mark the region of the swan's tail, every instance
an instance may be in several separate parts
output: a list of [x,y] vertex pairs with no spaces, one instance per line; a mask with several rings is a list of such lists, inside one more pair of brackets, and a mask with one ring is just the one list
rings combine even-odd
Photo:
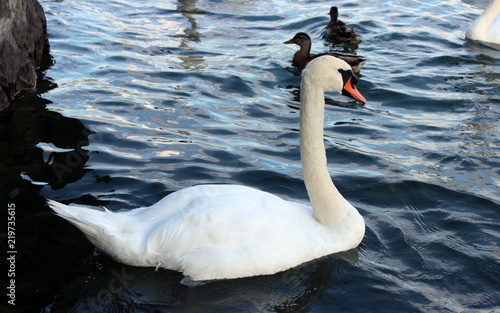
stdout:
[[117,223],[122,219],[113,217],[117,214],[108,210],[100,211],[93,208],[80,206],[69,206],[53,200],[47,200],[47,203],[56,214],[73,224],[78,228],[92,241],[92,239],[105,235],[110,236],[120,227]]

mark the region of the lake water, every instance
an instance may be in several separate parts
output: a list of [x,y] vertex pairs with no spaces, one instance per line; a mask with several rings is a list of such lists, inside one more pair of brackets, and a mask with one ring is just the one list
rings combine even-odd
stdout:
[[[488,1],[432,0],[299,1],[220,1],[41,0],[47,19],[53,64],[44,73],[35,92],[22,93],[10,108],[0,112],[2,186],[7,204],[16,206],[16,307],[3,303],[0,312],[21,312],[500,312],[500,121],[500,49],[464,40],[465,29],[485,8]],[[338,94],[326,94],[325,138],[331,176],[343,195],[362,212],[368,228],[359,248],[317,260],[276,275],[216,282],[188,288],[179,284],[183,275],[169,271],[125,266],[103,255],[72,225],[51,213],[44,200],[48,198],[63,202],[103,206],[115,212],[152,204],[170,192],[192,185],[208,183],[245,184],[305,203],[307,199],[299,160],[298,133],[300,72],[291,67],[291,59],[298,46],[282,44],[299,32],[307,32],[313,40],[313,53],[343,50],[322,40],[331,4],[339,7],[341,19],[354,26],[362,40],[358,48],[350,51],[367,58],[357,87],[368,101],[364,106]]]

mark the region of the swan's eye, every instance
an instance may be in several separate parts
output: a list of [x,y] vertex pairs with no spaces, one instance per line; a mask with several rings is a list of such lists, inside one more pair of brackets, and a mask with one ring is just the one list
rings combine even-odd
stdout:
[[363,104],[366,103],[366,99],[361,95],[355,86],[357,84],[358,80],[357,76],[351,71],[353,70],[345,70],[339,69],[339,73],[342,75],[343,81],[343,88],[341,92],[342,94],[346,96],[351,97],[363,103]]
[[350,70],[338,69],[340,70],[338,70],[342,77],[343,81],[343,85],[345,85],[351,78],[351,83],[352,85],[356,85],[358,81],[358,77]]

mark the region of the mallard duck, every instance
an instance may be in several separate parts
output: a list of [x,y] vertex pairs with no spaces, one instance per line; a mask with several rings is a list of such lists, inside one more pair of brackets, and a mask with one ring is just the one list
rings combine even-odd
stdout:
[[315,55],[310,55],[311,45],[311,40],[309,36],[305,33],[301,32],[296,34],[293,38],[283,43],[288,44],[296,44],[300,46],[300,50],[295,53],[293,57],[292,65],[299,68],[303,68],[312,60],[320,56],[326,55],[330,55],[338,58],[343,60],[349,64],[352,68],[354,72],[359,72],[366,60],[366,59],[360,56],[328,52],[330,53],[323,53]]
[[474,40],[493,43],[500,44],[500,0],[492,0],[488,6],[475,22],[471,26],[467,31],[465,36],[469,39]]
[[353,26],[347,25],[343,22],[338,19],[339,13],[337,7],[331,7],[329,14],[330,16],[330,20],[326,27],[327,35],[330,40],[334,43],[345,43],[353,45],[358,45],[360,42],[360,38],[356,33]]
[[321,56],[310,62],[302,73],[300,100],[300,139],[301,159],[305,185],[312,205],[283,199],[273,194],[242,185],[200,185],[186,188],[170,194],[153,205],[122,212],[103,211],[87,207],[66,205],[48,199],[48,205],[59,215],[80,229],[93,244],[119,262],[134,266],[163,268],[181,272],[187,277],[182,282],[192,283],[220,279],[229,279],[277,273],[323,256],[357,247],[364,236],[365,226],[363,217],[341,194],[333,183],[328,170],[323,134],[325,101],[324,93],[328,91],[341,93],[352,97],[363,103],[367,102],[356,88],[357,78],[347,63],[333,56]]

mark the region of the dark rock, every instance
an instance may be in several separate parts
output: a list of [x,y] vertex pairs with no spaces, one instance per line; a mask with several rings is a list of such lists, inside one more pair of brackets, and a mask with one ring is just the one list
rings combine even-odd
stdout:
[[49,53],[49,45],[47,33],[46,20],[43,9],[37,0],[0,0],[0,110],[6,107],[17,93],[24,89],[34,88],[36,83],[36,70],[42,62],[43,55]]

